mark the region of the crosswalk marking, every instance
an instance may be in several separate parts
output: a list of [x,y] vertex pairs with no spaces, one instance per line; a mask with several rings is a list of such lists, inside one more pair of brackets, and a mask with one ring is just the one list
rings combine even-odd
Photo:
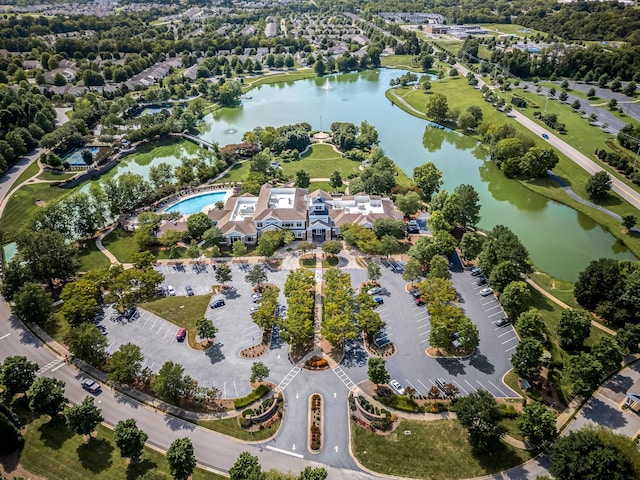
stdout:
[[295,365],[283,379],[278,386],[280,390],[284,390],[291,382],[301,370],[301,368]]
[[356,385],[341,368],[338,364],[332,369],[336,375],[349,390],[350,390],[354,389]]
[[44,366],[42,367],[36,372],[36,376],[39,376],[43,374],[47,371],[62,363],[62,360],[58,358],[50,362]]

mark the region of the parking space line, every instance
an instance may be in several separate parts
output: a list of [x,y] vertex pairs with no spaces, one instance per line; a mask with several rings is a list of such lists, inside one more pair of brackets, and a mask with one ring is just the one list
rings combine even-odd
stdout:
[[498,337],[501,337],[509,334],[513,332],[510,331],[508,331],[502,334],[498,335]]
[[511,350],[515,349],[516,347],[517,349],[517,345],[510,347],[509,349],[505,350],[505,353],[510,351]]
[[503,345],[517,339],[517,336],[515,336],[503,342],[502,341],[502,345]]
[[419,319],[414,322],[417,323],[428,320],[428,316],[426,316],[424,317]]
[[426,331],[419,334],[419,336],[421,336],[426,335],[430,333],[430,329],[429,331]]
[[427,395],[430,389],[430,387],[427,387],[422,381],[418,379],[418,381],[425,389],[427,393]]
[[508,395],[504,392],[497,386],[492,382],[489,379],[488,382],[489,383],[499,391],[503,396],[507,397]]
[[422,309],[420,309],[419,313],[413,315],[415,316],[424,315],[426,312]]
[[495,299],[493,300],[489,300],[491,301],[482,304],[482,306],[488,305],[494,303]]
[[429,341],[429,339],[425,339],[420,342],[421,343],[425,343]]
[[425,324],[417,326],[418,331],[420,329],[429,327],[429,325],[430,324],[426,323]]
[[500,308],[500,307],[499,303],[498,305],[496,305],[485,310],[485,312],[489,312],[487,311],[492,310],[496,308]]
[[453,383],[462,391],[467,395],[469,393],[465,388],[453,379],[452,382]]
[[501,312],[497,312],[495,313],[494,313],[488,316],[489,318],[494,316],[496,315],[500,315],[503,313]]
[[483,389],[490,393],[491,393],[489,389],[484,386],[480,381],[476,379],[476,381],[480,386]]
[[226,382],[223,382],[223,393],[222,398],[227,398],[226,395]]
[[405,378],[406,383],[410,386],[415,390],[417,394],[422,395],[422,394],[409,380]]
[[239,394],[238,393],[236,383],[234,379],[233,383],[236,394],[236,398],[239,398]]
[[152,330],[155,326],[156,322],[157,324],[158,318],[159,317],[154,317],[154,321],[152,325],[149,328],[149,330]]
[[463,381],[472,389],[472,392],[476,391],[477,389],[466,380]]
[[169,326],[167,329],[167,330],[163,338],[166,338],[168,334],[172,331],[172,326]]

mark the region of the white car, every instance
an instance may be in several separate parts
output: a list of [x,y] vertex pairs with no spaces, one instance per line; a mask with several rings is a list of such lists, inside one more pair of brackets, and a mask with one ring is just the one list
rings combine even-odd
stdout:
[[487,286],[479,291],[479,294],[484,297],[488,296],[493,294],[493,290]]
[[398,395],[404,395],[405,393],[405,389],[400,385],[398,381],[397,381],[393,379],[389,381],[389,385],[395,390]]
[[258,306],[251,306],[249,310],[250,314],[252,314],[256,312],[259,308]]
[[251,298],[254,303],[260,301],[262,297],[262,294],[260,293],[256,293],[252,295]]
[[382,292],[382,288],[378,286],[377,286],[368,290],[367,293],[370,295],[380,294]]
[[166,290],[168,295],[171,296],[175,296],[176,294],[176,292],[173,286],[169,285],[168,287],[167,285],[167,290]]

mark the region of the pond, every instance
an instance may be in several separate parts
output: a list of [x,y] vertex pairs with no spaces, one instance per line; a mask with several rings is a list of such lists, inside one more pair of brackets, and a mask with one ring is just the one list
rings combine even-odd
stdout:
[[251,98],[244,99],[242,107],[235,109],[221,109],[206,117],[201,138],[223,145],[241,142],[242,134],[258,126],[276,126],[307,121],[315,129],[328,130],[332,122],[352,122],[358,124],[365,120],[374,125],[379,133],[380,145],[388,156],[392,159],[411,177],[415,166],[431,161],[443,172],[444,188],[451,190],[460,184],[471,184],[478,191],[482,206],[480,227],[487,230],[498,224],[505,224],[518,235],[529,250],[530,256],[537,267],[558,278],[574,281],[591,259],[602,257],[621,259],[635,259],[622,243],[586,216],[570,208],[534,193],[516,182],[505,178],[495,165],[484,158],[484,153],[475,140],[455,132],[434,128],[428,122],[409,115],[393,105],[384,95],[392,78],[396,78],[402,73],[398,70],[383,69],[353,74],[339,75],[259,86],[251,91]]

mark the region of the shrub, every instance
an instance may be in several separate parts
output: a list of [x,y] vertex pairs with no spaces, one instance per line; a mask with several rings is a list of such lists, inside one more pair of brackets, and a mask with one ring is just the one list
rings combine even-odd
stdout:
[[379,397],[379,401],[385,405],[400,410],[411,412],[420,412],[420,408],[418,404],[407,396],[400,396],[394,395],[387,397]]
[[264,395],[270,391],[270,386],[262,384],[246,396],[234,400],[234,406],[236,409],[243,408],[264,396]]
[[253,416],[255,412],[253,411],[255,410],[248,408],[250,409],[245,409],[242,413],[242,417],[244,417]]
[[250,421],[243,416],[239,416],[238,419],[239,426],[242,428],[247,428],[251,426],[251,421]]
[[519,415],[514,406],[510,404],[500,403],[499,405],[498,403],[498,408],[503,418],[517,418]]

